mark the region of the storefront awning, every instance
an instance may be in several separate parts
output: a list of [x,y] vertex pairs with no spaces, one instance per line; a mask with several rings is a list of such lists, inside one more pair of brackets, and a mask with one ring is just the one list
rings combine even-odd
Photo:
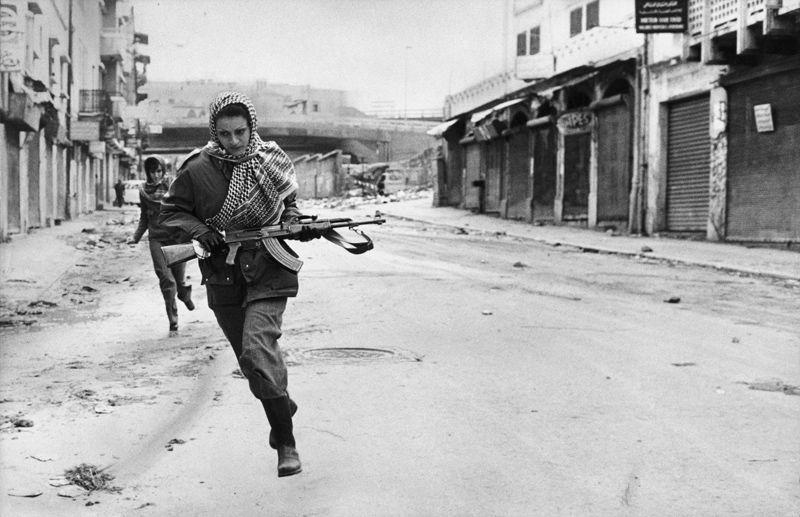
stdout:
[[524,102],[525,98],[519,98],[505,101],[491,108],[473,114],[470,121],[474,124],[478,124],[492,114],[492,113],[500,111],[508,107],[515,105],[519,103]]
[[460,119],[456,118],[455,119],[449,120],[438,125],[426,131],[426,134],[436,137],[440,137],[442,134]]

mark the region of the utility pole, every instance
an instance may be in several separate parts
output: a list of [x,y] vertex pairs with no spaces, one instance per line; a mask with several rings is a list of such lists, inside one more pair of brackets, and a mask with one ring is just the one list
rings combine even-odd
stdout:
[[407,102],[408,80],[408,53],[412,47],[407,45],[405,48],[404,61],[404,119],[408,119],[407,112]]
[[67,101],[65,118],[66,126],[66,138],[70,142],[66,149],[65,179],[66,183],[65,188],[65,220],[71,219],[70,203],[71,193],[72,164],[74,156],[74,151],[71,132],[72,104],[73,100],[73,65],[74,61],[73,52],[73,6],[74,0],[69,0],[68,15],[68,56],[67,93]]

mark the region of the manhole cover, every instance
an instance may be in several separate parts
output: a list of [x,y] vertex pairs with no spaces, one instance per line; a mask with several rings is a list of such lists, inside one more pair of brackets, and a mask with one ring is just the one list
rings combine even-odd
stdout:
[[355,347],[326,347],[324,348],[296,349],[286,350],[286,359],[289,364],[298,364],[316,362],[331,362],[394,361],[421,361],[421,358],[409,352],[397,349],[390,349]]

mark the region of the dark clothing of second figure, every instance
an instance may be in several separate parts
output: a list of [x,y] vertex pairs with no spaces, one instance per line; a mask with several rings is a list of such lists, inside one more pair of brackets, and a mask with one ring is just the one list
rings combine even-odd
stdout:
[[153,265],[164,300],[170,331],[178,331],[178,310],[176,298],[184,302],[189,310],[194,310],[194,305],[191,299],[191,286],[185,283],[185,262],[168,268],[165,259],[161,250],[161,246],[177,243],[176,232],[161,225],[158,221],[161,208],[161,199],[168,189],[169,183],[167,176],[162,177],[152,171],[159,169],[163,175],[164,161],[159,157],[150,157],[145,160],[145,167],[149,179],[139,191],[140,203],[140,217],[138,226],[133,236],[133,241],[138,243],[147,231],[149,235],[149,248]]
[[121,180],[118,179],[114,185],[115,197],[114,205],[118,207],[122,207],[124,203],[124,185]]

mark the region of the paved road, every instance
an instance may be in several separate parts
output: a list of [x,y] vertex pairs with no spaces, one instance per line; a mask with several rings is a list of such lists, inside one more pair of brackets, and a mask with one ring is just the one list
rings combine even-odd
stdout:
[[[40,401],[36,415],[45,423],[71,420],[86,440],[60,438],[60,457],[51,468],[25,459],[23,448],[3,434],[4,453],[14,453],[17,474],[42,473],[81,458],[110,466],[121,494],[99,492],[66,502],[49,490],[36,499],[3,498],[15,510],[45,509],[53,515],[136,515],[322,515],[326,516],[537,515],[796,515],[800,502],[797,479],[800,423],[797,313],[800,308],[797,286],[790,282],[559,247],[503,235],[439,228],[393,219],[385,226],[368,230],[377,244],[374,251],[355,257],[321,240],[297,246],[305,262],[300,296],[289,303],[283,341],[290,362],[290,390],[301,406],[295,424],[305,472],[290,478],[276,478],[274,452],[266,446],[266,421],[243,381],[232,373],[237,367],[201,301],[176,339],[164,339],[164,331],[145,322],[161,313],[143,300],[158,293],[147,281],[147,263],[127,255],[135,282],[129,289],[107,289],[116,301],[103,317],[101,336],[124,320],[135,323],[114,342],[114,360],[102,362],[86,349],[107,347],[75,322],[65,321],[61,334],[68,337],[83,329],[83,384],[71,388],[125,389],[128,398],[111,414],[75,414]],[[21,329],[9,340],[27,344],[43,362],[31,367],[16,346],[16,365],[30,383],[48,364],[38,337]],[[71,356],[68,340],[50,345],[62,364]],[[19,435],[31,448],[35,445],[36,427]],[[123,307],[142,307],[140,315],[130,315]],[[112,378],[122,368],[128,383]],[[71,447],[84,455],[65,458]],[[166,450],[171,438],[184,441]]]

